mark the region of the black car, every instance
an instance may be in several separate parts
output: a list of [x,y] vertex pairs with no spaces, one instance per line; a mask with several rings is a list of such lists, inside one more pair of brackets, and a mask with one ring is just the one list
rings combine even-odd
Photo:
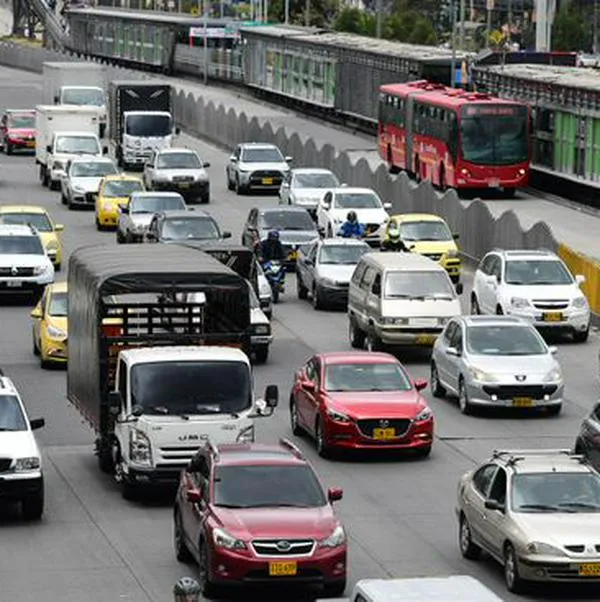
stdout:
[[597,403],[589,415],[582,422],[579,433],[576,440],[575,447],[575,452],[585,455],[597,470],[600,470],[600,403]]
[[295,206],[280,206],[268,208],[254,208],[250,211],[242,232],[242,244],[251,248],[267,238],[269,232],[274,231],[279,232],[281,242],[287,255],[286,266],[291,267],[295,266],[297,260],[299,247],[319,239],[319,234],[315,223],[306,208]]
[[174,244],[204,241],[218,241],[232,237],[230,231],[222,231],[214,218],[204,211],[181,210],[154,214],[145,237],[148,242]]

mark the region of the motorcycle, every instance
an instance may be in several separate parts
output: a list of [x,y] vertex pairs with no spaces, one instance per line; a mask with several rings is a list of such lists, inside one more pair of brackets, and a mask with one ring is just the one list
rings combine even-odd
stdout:
[[278,303],[280,294],[284,293],[285,283],[285,274],[286,274],[284,265],[278,261],[267,261],[263,266],[263,270],[266,278],[271,288],[273,303]]

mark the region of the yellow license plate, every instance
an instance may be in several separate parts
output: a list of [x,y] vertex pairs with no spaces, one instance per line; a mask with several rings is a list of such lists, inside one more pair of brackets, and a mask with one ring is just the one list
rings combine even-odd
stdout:
[[263,185],[272,185],[273,183],[273,179],[271,178],[264,178],[262,181]]
[[513,399],[513,405],[516,407],[530,407],[534,406],[534,400],[530,398],[524,397],[518,397]]
[[375,428],[373,431],[373,438],[377,440],[387,440],[396,438],[396,432],[394,428]]
[[297,561],[286,561],[284,562],[273,562],[269,563],[269,576],[293,576],[297,575]]
[[545,313],[542,319],[546,322],[558,322],[563,321],[563,314],[560,312],[555,312],[551,313]]
[[438,337],[436,335],[428,334],[426,335],[421,335],[417,337],[416,342],[419,345],[433,345]]
[[590,563],[588,564],[583,564],[579,566],[579,576],[600,576],[600,563]]

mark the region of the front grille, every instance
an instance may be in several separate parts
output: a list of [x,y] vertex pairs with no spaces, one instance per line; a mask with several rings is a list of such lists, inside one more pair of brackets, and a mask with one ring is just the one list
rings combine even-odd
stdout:
[[253,540],[252,546],[256,554],[262,556],[276,556],[280,557],[301,556],[308,556],[313,553],[315,546],[315,540],[290,540],[280,539],[278,540]]
[[566,309],[569,304],[569,300],[533,300],[533,304],[536,309],[553,311],[557,310]]
[[264,179],[270,179],[271,183],[266,185],[280,186],[283,179],[283,174],[278,171],[264,170],[260,170],[252,173],[250,177],[250,183],[257,185],[265,185],[263,182]]
[[407,433],[411,425],[411,419],[377,419],[369,419],[357,421],[357,425],[362,434],[367,437],[372,438],[374,429],[385,428],[394,428],[396,437],[402,437]]
[[583,553],[585,549],[585,545],[565,545],[564,548],[571,552],[578,553]]
[[0,267],[0,276],[5,277],[30,277],[34,275],[34,267],[14,267],[16,268],[8,267]]
[[97,193],[95,192],[87,192],[84,197],[84,201],[89,204],[95,204]]
[[180,183],[187,182],[193,182],[195,177],[191,176],[175,176],[172,178],[173,182],[182,182]]
[[426,254],[425,252],[424,256],[427,257],[436,262],[440,260],[442,255],[438,253],[436,254]]
[[546,395],[551,395],[555,393],[558,387],[555,385],[502,385],[496,386],[484,385],[483,388],[484,392],[489,395],[496,395],[498,398],[503,400],[512,399],[516,397],[529,397],[537,400],[542,399]]
[[7,472],[9,469],[12,462],[12,458],[0,458],[0,473]]

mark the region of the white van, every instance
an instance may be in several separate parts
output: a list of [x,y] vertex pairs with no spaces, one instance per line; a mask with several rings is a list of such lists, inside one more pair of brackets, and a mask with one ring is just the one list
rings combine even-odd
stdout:
[[417,253],[391,253],[377,252],[363,255],[359,262],[350,282],[348,302],[349,336],[352,347],[363,348],[366,342],[368,351],[381,351],[387,346],[432,346],[450,318],[462,314],[459,296],[463,289],[461,282],[453,286],[446,270],[437,262]]
[[[419,578],[387,579],[367,579],[359,581],[354,588],[351,598],[337,599],[337,602],[460,602],[505,602],[476,579],[469,576],[456,575],[456,576]],[[336,600],[328,599],[327,602],[336,602]],[[324,598],[321,602],[325,602]]]

